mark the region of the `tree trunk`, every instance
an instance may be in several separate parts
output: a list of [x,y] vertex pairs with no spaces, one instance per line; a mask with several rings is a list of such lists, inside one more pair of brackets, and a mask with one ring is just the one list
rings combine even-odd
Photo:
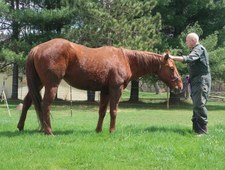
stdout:
[[[19,67],[17,63],[15,62],[13,65],[13,70],[12,87],[12,94],[11,98],[14,99],[18,99],[18,83]],[[14,40],[18,40],[19,38],[19,23],[17,21],[13,20],[12,23],[12,39]],[[19,10],[19,0],[11,0],[11,9],[14,10]],[[17,48],[15,50],[16,53],[18,53]]]
[[19,70],[17,62],[16,64],[15,62],[13,66],[13,70],[12,85],[12,94],[11,98],[14,99],[18,99],[18,78]]
[[90,102],[94,102],[95,100],[95,91],[88,90],[87,93],[87,101]]
[[136,80],[131,81],[131,88],[130,97],[129,101],[134,102],[138,102],[139,100],[139,80],[138,79]]

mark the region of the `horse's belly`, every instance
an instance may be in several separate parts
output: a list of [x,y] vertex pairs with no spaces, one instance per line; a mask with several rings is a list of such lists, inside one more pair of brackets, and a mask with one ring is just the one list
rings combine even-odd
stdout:
[[73,81],[65,79],[66,82],[73,87],[83,90],[86,90],[99,91],[105,86],[107,86],[101,82],[97,81],[89,80],[81,80],[83,79],[77,80],[71,80]]

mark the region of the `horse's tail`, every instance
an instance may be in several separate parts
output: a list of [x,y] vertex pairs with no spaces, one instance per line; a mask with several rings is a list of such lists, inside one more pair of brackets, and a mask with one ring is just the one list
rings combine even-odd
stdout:
[[43,119],[42,102],[42,98],[40,93],[41,87],[42,89],[42,84],[35,67],[34,63],[34,59],[36,52],[36,48],[35,48],[31,50],[28,56],[26,63],[26,73],[28,89],[29,89],[29,93],[32,99],[37,115],[38,118],[41,124],[41,127],[43,124]]

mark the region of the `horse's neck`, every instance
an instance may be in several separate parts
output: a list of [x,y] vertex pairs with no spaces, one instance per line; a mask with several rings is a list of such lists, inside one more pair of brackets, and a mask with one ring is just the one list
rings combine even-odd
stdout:
[[149,52],[141,51],[130,50],[124,49],[124,53],[127,57],[129,62],[132,74],[132,77],[135,78],[139,77],[146,74],[157,74],[158,70],[160,67],[162,60],[162,58],[157,54]]

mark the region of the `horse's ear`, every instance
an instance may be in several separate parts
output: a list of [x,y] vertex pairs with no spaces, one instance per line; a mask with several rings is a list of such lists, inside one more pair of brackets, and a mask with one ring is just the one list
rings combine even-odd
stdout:
[[164,60],[168,60],[169,56],[169,50],[166,50],[164,57]]
[[168,52],[166,55],[165,53],[164,60],[168,60],[169,56]]

